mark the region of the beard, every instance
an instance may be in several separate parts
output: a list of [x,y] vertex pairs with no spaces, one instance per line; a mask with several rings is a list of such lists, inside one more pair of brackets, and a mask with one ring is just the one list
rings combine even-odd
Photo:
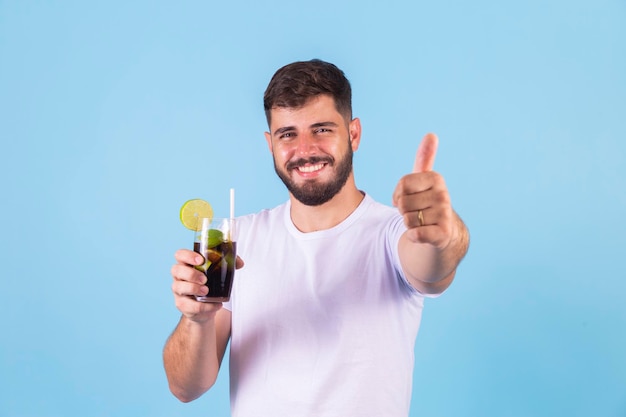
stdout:
[[[330,156],[320,157],[303,158],[287,163],[285,172],[279,169],[274,158],[274,167],[277,174],[291,194],[301,203],[308,206],[319,206],[331,200],[343,187],[346,183],[352,171],[353,153],[351,146],[349,145],[348,150],[338,163],[335,163],[335,159]],[[322,162],[335,169],[335,176],[329,181],[324,183],[317,180],[306,180],[303,185],[298,185],[290,178],[288,173],[294,169],[307,163],[313,164],[322,163]]]

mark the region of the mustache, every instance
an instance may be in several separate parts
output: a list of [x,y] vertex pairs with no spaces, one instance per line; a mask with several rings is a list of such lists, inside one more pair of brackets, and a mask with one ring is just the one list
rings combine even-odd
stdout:
[[334,164],[334,158],[330,157],[313,156],[309,158],[301,158],[291,161],[286,164],[286,170],[290,170],[309,164],[327,163],[330,165]]

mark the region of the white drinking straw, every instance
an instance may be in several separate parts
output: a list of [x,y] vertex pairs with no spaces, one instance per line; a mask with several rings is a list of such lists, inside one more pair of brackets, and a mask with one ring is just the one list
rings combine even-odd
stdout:
[[234,219],[234,194],[235,196],[234,188],[231,188],[230,191],[230,218],[231,220]]
[[233,241],[232,240],[233,236],[232,235],[232,231],[231,229],[235,227],[234,222],[234,197],[235,195],[234,188],[230,188],[230,221],[229,236],[229,240]]

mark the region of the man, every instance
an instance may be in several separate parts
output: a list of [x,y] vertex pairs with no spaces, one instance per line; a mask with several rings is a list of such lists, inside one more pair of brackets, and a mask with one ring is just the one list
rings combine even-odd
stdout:
[[188,250],[176,251],[177,264],[172,267],[174,299],[183,316],[164,348],[164,364],[171,391],[182,401],[195,400],[214,384],[229,339],[231,344],[230,357],[231,407],[232,416],[408,416],[411,394],[414,345],[420,323],[424,297],[442,293],[453,281],[457,267],[468,248],[468,231],[454,211],[442,176],[432,171],[437,145],[437,136],[428,133],[418,148],[413,172],[401,178],[393,194],[394,209],[378,203],[356,187],[351,160],[361,141],[360,119],[352,117],[350,83],[339,68],[319,60],[292,63],[278,70],[265,91],[264,105],[270,131],[264,134],[277,172],[289,191],[289,200],[279,207],[239,218],[238,250],[240,257],[231,300],[224,305],[196,302],[193,296],[206,294],[205,276],[191,266],[203,263],[201,255]]

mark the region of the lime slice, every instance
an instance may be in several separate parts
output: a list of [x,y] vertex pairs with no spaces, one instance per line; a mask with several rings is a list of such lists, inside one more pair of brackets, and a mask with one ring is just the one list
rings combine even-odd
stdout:
[[212,249],[208,249],[205,254],[205,260],[204,264],[200,265],[194,266],[196,269],[206,273],[209,269],[212,264],[221,261],[223,257],[223,254],[217,251]]
[[204,264],[202,265],[198,265],[194,266],[194,268],[204,273],[206,273],[208,270],[211,264],[212,264],[211,261],[206,260]]
[[212,219],[213,215],[213,209],[209,203],[200,199],[192,199],[184,203],[180,210],[180,219],[183,225],[188,229],[196,231],[200,225],[198,223],[198,218],[207,218]]
[[223,253],[213,250],[207,250],[206,254],[206,258],[209,263],[213,263],[221,261],[223,257]]
[[223,232],[221,230],[215,229],[210,229],[208,232],[208,237],[207,248],[213,248],[223,242],[224,238]]

